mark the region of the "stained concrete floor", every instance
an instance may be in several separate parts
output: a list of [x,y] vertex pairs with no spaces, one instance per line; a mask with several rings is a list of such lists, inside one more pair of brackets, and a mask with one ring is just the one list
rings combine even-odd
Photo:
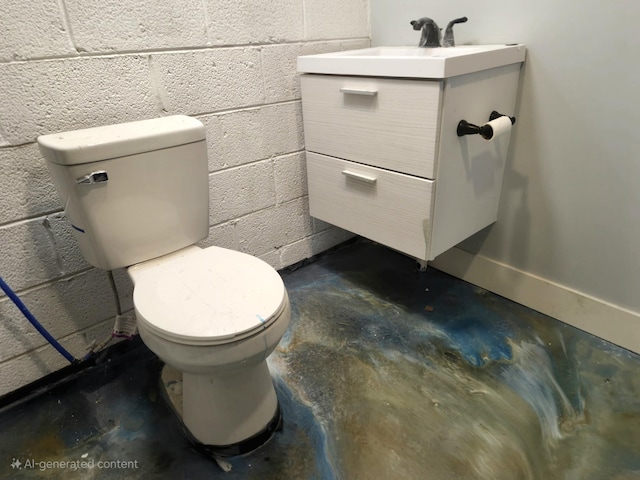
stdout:
[[412,260],[370,242],[361,241],[339,249],[292,272],[282,272],[292,303],[292,324],[276,352],[269,359],[284,418],[284,429],[254,453],[228,460],[229,473],[191,448],[158,391],[161,363],[139,342],[125,353],[115,353],[87,371],[72,376],[40,394],[4,407],[0,412],[0,478],[281,479],[589,479],[640,480],[640,356],[437,271],[417,272]]

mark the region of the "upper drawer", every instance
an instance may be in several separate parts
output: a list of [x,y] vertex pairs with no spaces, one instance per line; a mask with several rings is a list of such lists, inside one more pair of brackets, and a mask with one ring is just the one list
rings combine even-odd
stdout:
[[302,75],[301,80],[305,141],[307,150],[426,178],[434,178],[438,131],[441,85],[438,81],[320,75]]

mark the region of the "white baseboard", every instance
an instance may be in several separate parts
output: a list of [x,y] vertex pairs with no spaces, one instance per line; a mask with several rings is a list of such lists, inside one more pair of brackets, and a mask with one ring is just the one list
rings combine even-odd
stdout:
[[603,301],[523,271],[481,255],[474,255],[458,248],[453,248],[429,262],[430,266],[528,307],[632,351],[640,354],[640,314]]

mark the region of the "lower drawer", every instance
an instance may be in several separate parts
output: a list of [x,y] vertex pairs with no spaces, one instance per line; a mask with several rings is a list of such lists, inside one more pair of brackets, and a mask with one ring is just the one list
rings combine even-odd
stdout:
[[417,258],[425,259],[429,258],[428,245],[431,224],[430,220],[434,193],[434,181],[425,179],[309,152],[307,152],[307,169],[309,192],[310,212],[312,216],[370,239]]

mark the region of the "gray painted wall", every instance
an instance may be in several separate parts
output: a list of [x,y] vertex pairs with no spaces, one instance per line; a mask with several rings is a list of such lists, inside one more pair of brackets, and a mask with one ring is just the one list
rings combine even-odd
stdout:
[[640,76],[638,20],[640,16],[640,3],[632,1],[611,2],[596,0],[559,2],[552,0],[529,2],[504,0],[484,2],[464,0],[437,1],[431,0],[371,0],[372,45],[417,45],[419,33],[412,30],[409,21],[424,16],[432,17],[442,28],[453,18],[467,15],[469,22],[455,27],[457,43],[525,43],[528,49],[517,112],[517,127],[513,135],[497,223],[461,245],[464,249],[490,258],[626,309],[640,313],[640,134],[637,130],[640,123]]

